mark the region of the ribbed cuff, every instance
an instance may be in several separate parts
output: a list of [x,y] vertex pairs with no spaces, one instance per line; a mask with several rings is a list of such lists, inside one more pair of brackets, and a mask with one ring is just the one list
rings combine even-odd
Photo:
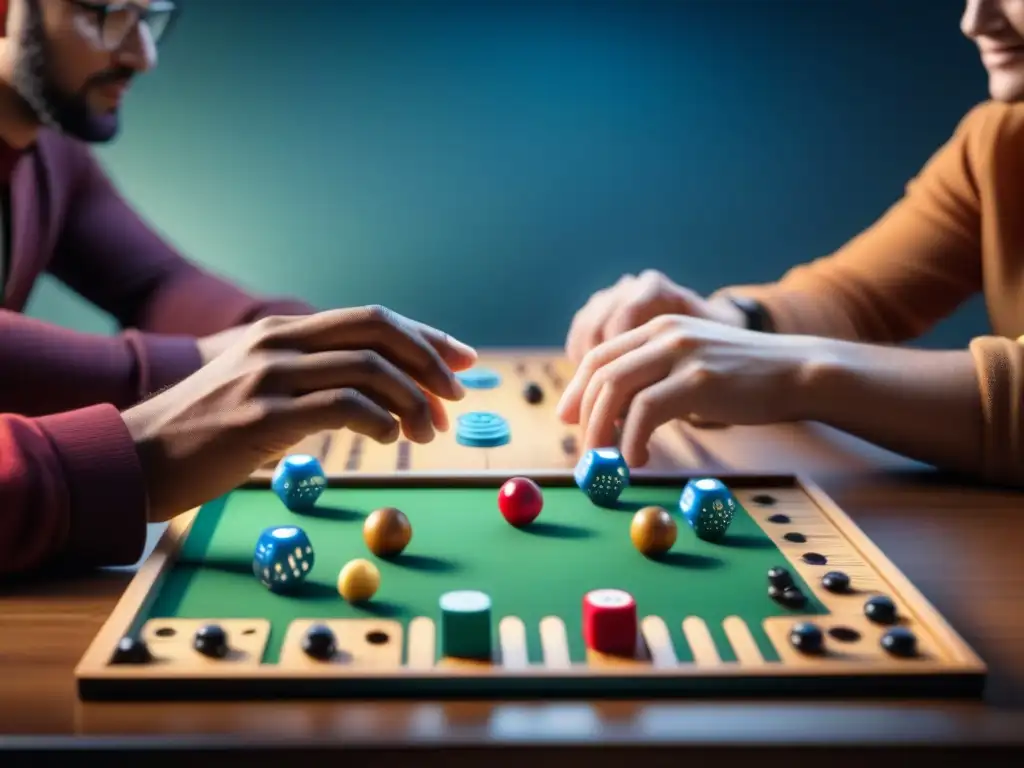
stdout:
[[1018,343],[1005,337],[984,336],[971,340],[969,347],[974,359],[979,381],[984,426],[982,452],[982,462],[985,479],[991,482],[1018,486],[1024,483],[1024,472],[1021,468],[1024,457],[1024,405],[1021,400],[1024,389],[1024,348]]
[[90,567],[103,567],[135,564],[140,559],[145,547],[148,517],[148,503],[145,477],[132,439],[117,409],[109,405],[98,405],[72,412],[40,417],[36,422],[52,441],[61,460],[70,497],[70,528],[66,559]]
[[202,361],[196,338],[188,336],[149,334],[129,329],[124,336],[132,348],[137,360],[136,383],[137,401],[142,400],[161,390],[178,383],[195,372],[201,367]]

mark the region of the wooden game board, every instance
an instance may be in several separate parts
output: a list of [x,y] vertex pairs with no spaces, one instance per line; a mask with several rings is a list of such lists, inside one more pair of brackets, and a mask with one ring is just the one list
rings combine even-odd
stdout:
[[[263,481],[174,521],[75,670],[81,695],[87,699],[319,697],[542,697],[868,695],[960,696],[980,693],[986,666],[916,588],[815,484],[795,476],[721,476],[742,506],[731,529],[738,541],[715,545],[695,539],[681,526],[674,565],[651,561],[630,548],[628,511],[592,511],[567,472],[530,472],[546,491],[544,522],[553,529],[593,528],[588,535],[556,541],[513,529],[480,507],[509,475],[502,472],[406,473],[334,476],[324,497],[327,510],[346,506],[346,515],[299,518],[328,564],[370,555],[360,548],[360,516],[401,494],[414,528],[414,555],[422,561],[463,558],[463,567],[455,573],[378,561],[383,578],[382,597],[389,610],[352,606],[329,595],[337,571],[326,565],[315,591],[292,602],[271,598],[246,569],[256,534],[265,524],[288,524]],[[487,663],[440,657],[434,608],[440,591],[489,585],[496,592],[494,657]],[[633,658],[610,657],[579,649],[579,585],[617,587],[622,579],[637,599],[643,626]],[[917,635],[919,656],[893,658],[878,643],[888,627],[871,623],[862,611],[866,598],[886,594],[896,602],[901,624]],[[655,502],[671,508],[688,474],[638,474],[624,498],[624,510]],[[781,609],[766,596],[765,564],[771,562],[788,566],[811,598],[804,610]],[[296,642],[312,621],[327,623],[338,637],[342,653],[329,663],[310,660]],[[227,629],[233,649],[226,659],[208,659],[191,649],[191,635],[201,624],[213,622]],[[810,657],[794,649],[787,638],[792,625],[806,619],[826,631],[826,653]],[[147,640],[155,660],[137,666],[110,663],[120,638],[135,633]],[[821,587],[822,573],[840,569],[852,578],[852,592],[838,595]],[[703,569],[697,563],[719,558],[723,567]],[[165,598],[172,588],[182,592],[174,601]],[[508,567],[509,552],[522,570]]]
[[[579,458],[578,430],[561,422],[555,413],[555,407],[574,371],[574,366],[557,351],[505,350],[481,353],[478,366],[498,373],[503,382],[496,389],[470,390],[462,401],[447,406],[453,424],[458,415],[473,411],[492,411],[500,414],[511,423],[513,440],[505,446],[483,449],[463,446],[456,443],[454,426],[449,433],[440,433],[429,445],[415,444],[403,438],[394,444],[382,445],[362,436],[342,431],[312,438],[297,450],[322,456],[325,471],[331,475],[376,474],[433,471],[572,469]],[[659,470],[676,468],[683,438],[675,425],[669,425],[655,433],[648,468]],[[522,391],[529,382],[537,383],[543,391],[543,400],[537,404],[527,403]],[[257,475],[269,476],[272,466]]]

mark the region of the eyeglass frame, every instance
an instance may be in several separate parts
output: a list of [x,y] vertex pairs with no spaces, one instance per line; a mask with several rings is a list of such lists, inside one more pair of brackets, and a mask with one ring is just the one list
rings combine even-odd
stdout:
[[150,13],[154,11],[153,6],[161,7],[161,12],[169,12],[169,18],[160,39],[161,43],[167,36],[181,13],[181,6],[173,0],[155,0],[150,4],[145,6],[131,0],[123,0],[119,2],[95,2],[91,0],[67,0],[71,5],[95,15],[101,42],[105,36],[105,25],[109,14],[120,11],[132,9],[136,12],[137,17],[134,25],[130,26],[121,39],[114,46],[103,45],[109,50],[116,50],[121,47],[133,30],[138,28],[139,24],[147,21]]

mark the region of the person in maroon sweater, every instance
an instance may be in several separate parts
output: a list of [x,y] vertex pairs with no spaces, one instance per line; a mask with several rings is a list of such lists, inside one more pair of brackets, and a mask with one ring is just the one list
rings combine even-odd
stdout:
[[[395,438],[393,412],[411,436],[428,441],[445,418],[435,398],[460,396],[451,372],[471,363],[476,353],[442,333],[379,309],[319,313],[303,301],[255,297],[185,259],[132,210],[90,152],[88,144],[112,140],[119,131],[119,105],[132,79],[154,67],[156,48],[178,14],[173,2],[154,0],[110,4],[89,0],[0,0],[0,249],[0,370],[0,574],[27,571],[54,564],[97,566],[134,563],[143,549],[146,521],[164,519],[222,491],[309,432],[346,425],[382,440]],[[123,331],[113,336],[92,335],[57,327],[22,314],[30,293],[41,274],[48,273],[114,317]],[[293,336],[270,356],[253,344],[284,316],[299,316],[312,337]],[[248,377],[219,365],[225,358],[255,372]]]

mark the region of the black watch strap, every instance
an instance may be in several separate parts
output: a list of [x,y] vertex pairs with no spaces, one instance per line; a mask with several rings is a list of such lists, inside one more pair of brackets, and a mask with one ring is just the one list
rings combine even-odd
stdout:
[[773,328],[770,316],[766,310],[760,303],[748,298],[731,296],[727,299],[742,312],[745,318],[747,329],[754,331],[769,333],[773,331]]

